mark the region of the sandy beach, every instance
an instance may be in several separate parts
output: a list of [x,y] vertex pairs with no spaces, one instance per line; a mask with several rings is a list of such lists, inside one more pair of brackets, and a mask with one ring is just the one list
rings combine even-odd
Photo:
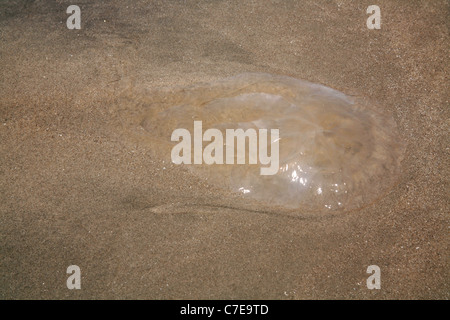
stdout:
[[[307,0],[193,1],[141,0],[80,1],[8,0],[0,2],[0,299],[449,299],[449,172],[449,1],[426,1]],[[259,72],[287,76],[329,86],[342,92],[376,101],[385,113],[392,114],[406,147],[397,184],[385,196],[365,208],[339,215],[287,215],[261,206],[250,210],[238,204],[244,200],[178,166],[157,158],[150,143],[138,143],[124,132],[121,110],[130,107],[134,98],[129,92],[215,81],[245,72]],[[375,4],[381,8],[381,30],[368,30],[366,7]],[[66,7],[74,4],[81,8],[81,29],[68,30]],[[70,264],[81,268],[81,290],[69,290],[66,284]],[[369,290],[366,284],[370,264],[381,268],[381,289]]]

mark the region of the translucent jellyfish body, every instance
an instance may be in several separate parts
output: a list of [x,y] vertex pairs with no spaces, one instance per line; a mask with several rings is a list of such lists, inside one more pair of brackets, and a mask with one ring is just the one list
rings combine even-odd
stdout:
[[243,74],[213,83],[195,85],[191,87],[150,90],[142,94],[140,101],[140,110],[134,122],[140,125],[144,135],[149,136],[159,155],[170,161],[171,148],[178,143],[171,141],[171,134],[175,129],[184,128],[192,132],[194,121],[202,121],[204,131],[210,128],[217,128],[226,135],[225,129],[279,129],[279,171],[274,175],[260,175],[261,164],[191,164],[184,167],[208,180],[267,206],[278,206],[308,211],[354,210],[374,202],[390,189],[398,176],[404,148],[399,140],[395,123],[391,117],[382,114],[374,106],[327,87],[287,77],[264,74]]

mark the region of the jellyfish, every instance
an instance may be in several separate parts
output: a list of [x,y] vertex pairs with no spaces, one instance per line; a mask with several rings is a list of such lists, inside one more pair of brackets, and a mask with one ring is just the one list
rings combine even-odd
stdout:
[[278,130],[279,153],[278,170],[273,175],[261,175],[261,163],[221,164],[184,164],[187,170],[200,177],[267,207],[280,207],[311,212],[340,212],[356,210],[373,203],[384,195],[393,187],[399,176],[404,150],[394,119],[374,103],[360,97],[353,97],[325,86],[285,76],[257,73],[246,73],[209,83],[201,83],[190,86],[142,90],[133,96],[139,98],[132,116],[127,115],[128,127],[133,127],[141,136],[145,136],[159,156],[170,161],[171,150],[177,142],[172,141],[171,136],[174,130],[181,128],[192,131],[195,121],[202,121],[203,132],[211,128],[218,129],[225,135],[227,129]]

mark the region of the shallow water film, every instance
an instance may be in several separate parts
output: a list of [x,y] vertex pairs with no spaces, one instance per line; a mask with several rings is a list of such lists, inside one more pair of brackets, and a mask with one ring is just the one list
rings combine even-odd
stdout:
[[[398,177],[404,148],[400,142],[395,122],[374,105],[324,86],[288,77],[265,74],[243,74],[213,83],[201,84],[185,88],[150,89],[140,92],[137,107],[128,125],[135,127],[137,134],[147,137],[158,156],[170,162],[171,149],[178,143],[170,140],[174,129],[183,128],[193,133],[194,121],[202,121],[203,132],[211,128],[219,129],[225,137],[225,129],[279,129],[279,164],[277,173],[273,175],[260,175],[261,164],[195,164],[183,164],[187,169],[215,184],[241,194],[249,199],[258,201],[267,206],[277,206],[314,212],[355,210],[371,204],[389,191]],[[204,147],[210,142],[202,142]]]

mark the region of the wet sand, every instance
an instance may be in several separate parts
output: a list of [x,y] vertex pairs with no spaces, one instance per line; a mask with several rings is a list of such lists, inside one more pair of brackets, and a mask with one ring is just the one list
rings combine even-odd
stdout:
[[[449,185],[448,21],[449,9],[448,1],[377,1],[383,19],[380,31],[366,29],[366,9],[372,1],[106,1],[80,1],[82,30],[68,30],[66,25],[68,1],[29,1],[19,0],[0,3],[0,299],[104,299],[108,298],[167,299],[229,299],[449,299],[448,241]],[[383,198],[361,210],[340,215],[291,217],[263,207],[252,210],[237,209],[235,197],[182,169],[155,157],[150,144],[139,144],[122,133],[121,96],[128,88],[179,86],[212,81],[244,72],[268,72],[320,83],[349,94],[368,97],[393,114],[407,147],[398,184]],[[67,290],[67,266],[76,264],[81,268],[82,290]],[[381,290],[367,290],[367,266],[378,265],[381,269]]]

